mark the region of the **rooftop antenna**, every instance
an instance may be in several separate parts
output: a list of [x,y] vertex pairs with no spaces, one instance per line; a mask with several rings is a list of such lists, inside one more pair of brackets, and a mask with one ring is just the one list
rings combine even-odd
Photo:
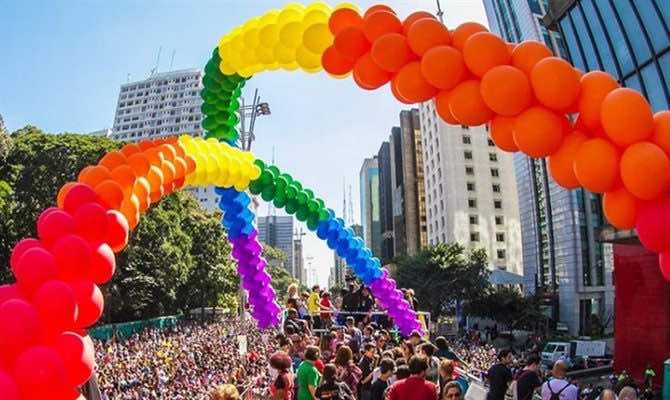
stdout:
[[155,66],[151,70],[150,76],[152,76],[156,73],[158,72],[158,71],[160,60],[162,50],[162,46],[160,46],[159,49]]
[[348,221],[347,208],[346,189],[346,177],[343,177],[343,208],[342,210],[344,222],[347,223]]
[[348,201],[347,212],[348,220],[346,221],[349,226],[351,226],[352,225],[354,221],[353,210],[352,189],[351,183],[348,187]]
[[[272,216],[272,217],[276,216],[276,210],[272,201],[268,202],[268,216]],[[272,165],[276,165],[275,162],[275,147],[273,144],[272,151]]]
[[444,13],[441,8],[440,0],[436,0],[437,6],[437,15],[441,23],[445,24],[444,23],[443,17]]
[[127,73],[127,82],[128,84],[131,80],[131,73]]
[[170,71],[174,70],[173,69],[173,65],[176,52],[176,49],[173,49],[172,56],[171,54]]

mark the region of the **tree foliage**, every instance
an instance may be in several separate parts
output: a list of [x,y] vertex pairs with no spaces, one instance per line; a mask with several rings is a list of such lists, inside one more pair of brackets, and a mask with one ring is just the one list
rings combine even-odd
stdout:
[[421,310],[431,312],[432,317],[436,318],[451,311],[457,301],[466,301],[478,298],[483,295],[489,286],[487,264],[487,256],[485,250],[477,249],[467,252],[463,246],[455,243],[441,243],[421,250],[417,255],[397,258],[395,262],[397,267],[394,275],[399,287],[414,289]]
[[467,314],[493,320],[503,325],[509,329],[521,329],[523,328],[532,329],[540,325],[545,318],[541,311],[539,298],[533,297],[524,297],[517,289],[504,286],[500,287],[490,288],[484,296],[470,301],[466,303],[465,310]]

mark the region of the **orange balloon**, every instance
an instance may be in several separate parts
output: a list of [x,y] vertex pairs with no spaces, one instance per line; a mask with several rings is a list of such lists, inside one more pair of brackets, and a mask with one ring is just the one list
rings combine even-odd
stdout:
[[505,116],[513,116],[517,115],[531,105],[533,99],[531,87],[527,77],[522,71],[514,67],[506,65],[502,65],[493,68],[486,73],[482,79],[481,84],[481,91],[482,97],[489,108],[496,113]]
[[434,97],[437,93],[438,89],[429,84],[422,75],[420,62],[414,61],[404,66],[393,79],[397,86],[396,86],[399,93],[408,100],[414,102],[421,102],[426,101]]
[[124,197],[124,192],[120,185],[114,180],[108,179],[98,184],[94,189],[103,204],[109,208],[119,210]]
[[176,156],[177,156],[175,148],[171,145],[166,143],[159,146],[159,150],[163,155],[165,160],[169,161],[173,161]]
[[337,76],[346,74],[352,71],[355,61],[353,58],[343,56],[334,46],[327,47],[322,56],[322,64],[325,70],[329,73]]
[[194,172],[196,168],[196,163],[195,159],[191,156],[186,154],[185,159],[187,166],[186,174],[188,175]]
[[151,148],[155,147],[155,145],[153,141],[151,140],[146,140],[137,143],[140,148],[142,151],[143,152]]
[[132,191],[136,178],[134,170],[128,165],[120,165],[111,172],[112,178],[115,181],[122,187],[125,196],[129,196]]
[[185,175],[187,166],[184,158],[180,157],[176,157],[173,162],[175,170],[175,174],[174,181],[176,190],[184,186],[185,180]]
[[581,79],[581,90],[578,102],[578,108],[580,121],[589,129],[594,130],[600,127],[600,112],[602,103],[605,97],[613,90],[619,87],[618,82],[608,73],[601,71],[593,71],[583,75]]
[[362,29],[363,23],[363,19],[357,11],[349,8],[341,8],[334,11],[331,15],[329,21],[329,29],[333,35],[337,35],[345,29],[351,27]]
[[348,27],[340,32],[334,39],[334,45],[338,52],[344,57],[356,60],[370,50],[371,45],[362,30],[354,27]]
[[138,145],[134,143],[128,143],[122,147],[120,151],[127,157],[128,157],[133,154],[138,153],[142,151],[139,145]]
[[475,22],[467,22],[460,25],[454,30],[451,32],[452,46],[462,51],[467,40],[470,37],[476,33],[481,32],[488,32],[487,28],[480,24]]
[[523,71],[529,77],[533,68],[540,60],[553,56],[553,54],[549,48],[543,44],[537,41],[523,41],[515,46],[511,54],[512,58],[512,65]]
[[144,153],[151,165],[160,166],[165,159],[164,156],[158,147],[154,147],[152,148],[144,151]]
[[450,108],[449,103],[449,99],[450,93],[447,91],[441,91],[435,98],[435,108],[437,113],[443,121],[449,124],[454,125],[460,125],[460,123],[453,115]]
[[424,11],[419,11],[413,13],[406,17],[403,23],[403,33],[407,36],[412,25],[417,21],[427,18],[435,19],[434,15],[428,12]]
[[657,198],[668,190],[670,182],[670,160],[662,148],[655,144],[650,142],[639,142],[628,146],[621,157],[620,168],[621,176],[624,186],[631,194],[640,199],[645,200],[651,200]]
[[151,165],[147,157],[144,153],[138,153],[130,156],[128,159],[129,164],[134,171],[136,176],[146,176],[148,172]]
[[398,91],[397,87],[396,82],[392,80],[389,86],[394,97],[400,102],[404,104],[414,104],[413,102],[403,97]]
[[72,188],[73,187],[78,183],[76,182],[67,182],[60,188],[58,193],[57,196],[57,207],[63,209],[64,209],[64,200],[67,195]]
[[163,188],[164,178],[161,169],[154,165],[152,165],[147,176],[147,180],[149,181],[151,190],[150,193],[150,197],[152,202],[158,202],[162,198],[163,194]]
[[363,21],[363,31],[367,39],[370,43],[374,43],[377,39],[386,34],[391,33],[402,33],[402,24],[396,15],[392,12],[380,10],[366,15]]
[[557,57],[549,57],[541,60],[535,65],[531,72],[530,78],[532,87],[537,98],[540,103],[549,108],[560,111],[565,111],[576,102],[580,93],[580,83],[579,78],[572,66],[566,61]]
[[404,66],[417,57],[412,52],[408,44],[407,39],[404,35],[397,33],[389,33],[378,38],[373,44],[371,54],[372,59],[377,66],[388,72],[398,72]]
[[116,151],[111,151],[105,154],[99,162],[98,164],[104,166],[111,171],[117,166],[127,164],[128,161],[126,156],[122,152],[114,150]]
[[670,111],[665,110],[658,112],[653,116],[654,124],[654,131],[652,141],[664,150],[667,155],[670,155]]
[[105,166],[99,165],[94,166],[89,166],[83,169],[80,173],[78,178],[78,182],[88,184],[91,188],[95,188],[99,183],[112,178],[111,172]]
[[652,111],[650,106],[646,99],[638,92],[632,89],[626,88],[617,88],[609,93],[602,102],[601,109],[601,123],[606,133],[614,143],[620,146],[626,146],[637,142],[646,140],[653,135],[654,123]]
[[438,46],[431,49],[424,54],[421,60],[421,71],[427,82],[439,89],[448,90],[453,88],[465,78],[467,71],[462,57],[461,52],[450,46]]
[[491,138],[497,147],[506,152],[517,152],[519,149],[514,140],[514,134],[513,136],[515,118],[497,115],[490,121],[490,134]]
[[137,198],[139,202],[139,209],[142,213],[149,207],[150,203],[150,197],[151,187],[149,181],[143,177],[139,177],[136,181],[133,189],[133,193]]
[[596,193],[604,193],[615,189],[619,181],[619,154],[615,146],[605,139],[596,138],[590,139],[582,143],[575,155],[573,166],[575,174],[581,186],[590,191]]
[[540,106],[534,106],[529,108],[517,116],[514,123],[513,133],[514,141],[520,150],[531,157],[538,158],[549,156],[559,149],[564,135],[563,121],[560,116],[550,110]]
[[575,155],[582,143],[590,139],[587,135],[579,131],[576,131],[566,136],[558,150],[548,158],[548,164],[551,175],[556,183],[560,186],[567,189],[573,189],[578,188],[580,184],[575,174],[573,166]]
[[353,70],[353,76],[356,83],[362,88],[368,90],[374,90],[386,84],[391,78],[391,74],[388,72],[380,68],[374,61],[370,53],[367,53],[359,58]]
[[486,72],[497,66],[502,65],[509,64],[511,59],[510,54],[504,41],[498,36],[489,32],[478,32],[469,37],[464,44],[463,53],[463,57],[466,65],[471,72],[478,77],[483,77]]
[[121,205],[120,211],[126,218],[128,222],[129,227],[132,231],[136,227],[139,221],[139,201],[136,196],[131,194],[131,195],[125,198],[124,199]]
[[174,179],[176,172],[176,170],[172,162],[164,161],[161,166],[161,170],[163,174],[164,179],[163,180],[163,190],[164,194],[170,194],[174,189]]
[[476,126],[481,125],[487,122],[493,117],[493,113],[488,107],[481,96],[480,81],[476,80],[466,80],[458,85],[451,91],[449,99],[449,106],[452,114],[461,124],[469,126]]
[[171,143],[175,150],[177,155],[177,157],[182,157],[182,159],[185,155],[185,151],[183,147],[180,142],[177,141],[177,138],[174,138],[175,140],[171,142]]
[[619,189],[609,192],[604,193],[602,200],[603,211],[607,220],[613,226],[619,229],[633,229],[635,226],[635,221],[638,205],[638,200],[624,188],[619,188]]
[[364,18],[370,15],[379,11],[384,11],[389,12],[395,15],[395,11],[390,7],[386,5],[382,4],[376,4],[378,5],[374,5],[367,9],[365,13],[364,14]]
[[451,42],[450,34],[447,28],[441,23],[433,18],[425,18],[415,21],[412,25],[407,35],[409,45],[414,53],[420,56],[422,56],[431,49],[437,46],[449,45]]

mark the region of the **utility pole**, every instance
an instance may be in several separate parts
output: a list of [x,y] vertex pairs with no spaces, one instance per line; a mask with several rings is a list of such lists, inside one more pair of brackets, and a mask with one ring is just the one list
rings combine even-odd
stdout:
[[437,15],[440,21],[440,22],[444,24],[443,16],[444,14],[442,10],[440,0],[436,0],[437,6]]

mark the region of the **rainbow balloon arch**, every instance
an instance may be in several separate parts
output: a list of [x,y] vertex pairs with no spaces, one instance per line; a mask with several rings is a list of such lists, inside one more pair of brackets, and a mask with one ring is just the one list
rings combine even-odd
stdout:
[[252,19],[223,36],[205,68],[203,97],[205,139],[186,135],[128,145],[104,155],[98,164],[81,170],[77,182],[66,183],[59,191],[56,206],[43,211],[37,222],[37,238],[23,239],[14,247],[9,265],[17,283],[0,287],[0,393],[3,399],[82,399],[77,388],[88,380],[94,369],[94,347],[85,330],[97,322],[103,311],[103,296],[98,286],[110,281],[115,269],[115,255],[127,245],[129,232],[137,226],[141,214],[169,193],[190,186],[215,185],[243,287],[249,292],[252,313],[261,329],[278,324],[280,311],[253,222],[248,191],[301,220],[350,265],[355,275],[368,285],[404,334],[422,329],[414,313],[378,259],[314,192],[274,165],[269,165],[236,147],[241,88],[252,75],[268,70],[297,70],[315,73],[324,70],[336,80],[351,76],[359,87],[372,91],[389,83],[393,96],[404,104],[433,101],[440,117],[448,123],[475,126],[488,123],[492,140],[501,150],[548,158],[550,174],[560,186],[570,189],[581,187],[603,195],[603,209],[610,224],[621,229],[635,228],[644,247],[658,253],[662,273],[670,281],[670,198],[666,193],[670,185],[670,111],[653,114],[647,100],[637,91],[621,87],[613,77],[599,70],[583,74],[539,42],[507,43],[478,23],[465,23],[450,31],[428,12],[416,12],[402,20],[387,6],[375,5],[361,15],[356,7],[346,3],[333,8],[320,2],[305,6],[294,3]]

